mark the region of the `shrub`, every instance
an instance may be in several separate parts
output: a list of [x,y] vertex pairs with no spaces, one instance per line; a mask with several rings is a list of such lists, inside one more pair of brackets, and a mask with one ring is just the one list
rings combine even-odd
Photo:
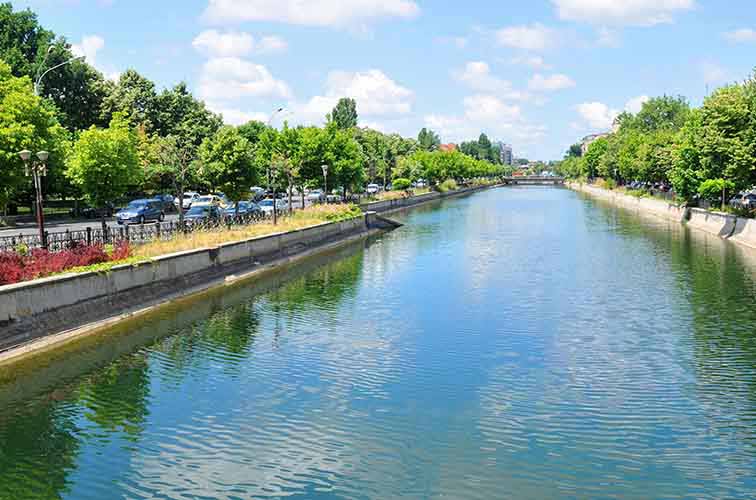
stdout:
[[7,252],[0,252],[0,284],[7,284],[39,278],[62,272],[69,269],[88,266],[101,263],[122,260],[129,256],[130,251],[127,243],[123,242],[113,247],[110,252],[106,252],[105,247],[99,244],[88,246],[84,245],[57,252],[52,252],[42,249],[34,249],[27,253]]
[[398,178],[393,181],[392,185],[392,189],[395,190],[404,190],[408,189],[411,185],[411,181],[409,179],[405,178]]
[[728,193],[734,191],[735,187],[731,181],[727,181],[723,179],[708,179],[700,184],[698,190],[698,194],[704,199],[713,205],[722,203],[723,191],[725,195],[724,201],[726,202]]
[[455,180],[451,179],[447,179],[439,185],[438,186],[438,191],[444,193],[444,192],[456,190],[458,186]]

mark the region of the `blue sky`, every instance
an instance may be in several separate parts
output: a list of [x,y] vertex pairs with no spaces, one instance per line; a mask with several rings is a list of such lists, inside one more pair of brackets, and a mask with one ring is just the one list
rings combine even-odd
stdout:
[[268,118],[279,105],[287,108],[272,123],[320,123],[337,98],[345,94],[357,98],[361,124],[413,137],[423,125],[435,129],[445,141],[459,142],[485,132],[493,139],[511,143],[517,156],[547,160],[560,158],[564,149],[584,135],[609,128],[615,114],[625,109],[636,110],[647,95],[682,94],[698,105],[708,89],[746,78],[756,65],[756,4],[751,0],[474,0],[186,0],[27,0],[13,2],[15,8],[32,8],[45,26],[64,36],[99,69],[110,78],[131,67],[165,87],[183,80],[215,111],[222,112],[229,123]]

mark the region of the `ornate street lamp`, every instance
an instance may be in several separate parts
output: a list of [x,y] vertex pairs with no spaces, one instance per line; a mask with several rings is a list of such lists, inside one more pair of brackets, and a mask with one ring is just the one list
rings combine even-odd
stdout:
[[328,170],[329,168],[327,164],[323,164],[321,167],[323,172],[324,180],[324,187],[325,201],[327,204],[328,200],[328,191],[327,178]]
[[23,150],[18,153],[25,166],[25,175],[33,177],[36,199],[36,207],[37,221],[42,248],[47,248],[47,240],[44,228],[43,200],[42,187],[42,177],[47,176],[47,161],[49,157],[49,153],[45,151],[39,151],[36,155],[37,159],[32,159],[32,152],[28,150]]

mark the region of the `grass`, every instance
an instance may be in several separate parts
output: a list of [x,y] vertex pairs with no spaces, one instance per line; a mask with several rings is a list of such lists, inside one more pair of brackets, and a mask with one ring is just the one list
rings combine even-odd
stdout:
[[352,205],[316,205],[303,210],[295,211],[291,217],[285,217],[279,220],[277,225],[267,222],[243,226],[234,226],[227,228],[193,232],[185,235],[180,235],[170,240],[164,241],[155,241],[134,247],[132,256],[138,260],[144,260],[163,255],[200,248],[215,247],[221,244],[301,229],[328,222],[334,222],[351,219],[361,214],[359,207]]

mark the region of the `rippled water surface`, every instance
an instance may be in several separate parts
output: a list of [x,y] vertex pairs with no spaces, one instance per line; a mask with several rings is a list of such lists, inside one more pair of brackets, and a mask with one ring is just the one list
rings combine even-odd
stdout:
[[71,499],[424,498],[479,499],[612,498],[755,498],[756,484],[756,254],[671,224],[646,219],[580,197],[564,188],[501,188],[398,215],[406,226],[375,240],[306,262],[271,277],[172,305],[155,316],[126,324],[64,352],[3,372],[0,398],[0,499]]

